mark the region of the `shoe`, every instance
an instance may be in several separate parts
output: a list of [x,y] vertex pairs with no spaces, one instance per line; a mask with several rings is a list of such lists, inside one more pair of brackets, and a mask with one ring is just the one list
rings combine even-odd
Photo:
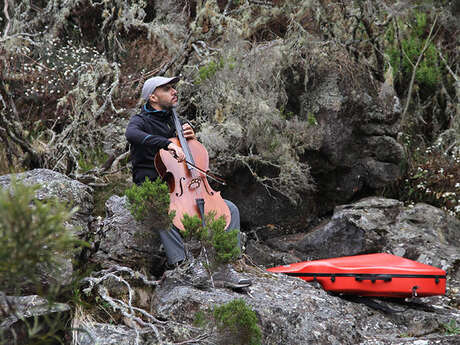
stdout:
[[234,270],[232,266],[228,264],[222,267],[223,268],[216,272],[212,276],[215,287],[222,287],[234,289],[238,289],[250,286],[252,284],[251,280],[241,276],[241,275]]

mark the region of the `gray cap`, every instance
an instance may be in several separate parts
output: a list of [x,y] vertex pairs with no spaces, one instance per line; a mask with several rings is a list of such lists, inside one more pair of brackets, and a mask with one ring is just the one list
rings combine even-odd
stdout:
[[154,77],[153,77],[146,80],[143,86],[141,96],[143,99],[147,100],[157,87],[167,84],[171,83],[175,83],[179,81],[180,77],[173,77],[169,78],[158,76]]

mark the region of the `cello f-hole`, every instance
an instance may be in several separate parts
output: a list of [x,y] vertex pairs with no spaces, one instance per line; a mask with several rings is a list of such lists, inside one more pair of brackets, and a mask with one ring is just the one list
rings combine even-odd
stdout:
[[183,195],[184,194],[184,190],[183,186],[182,181],[185,181],[186,179],[185,177],[181,177],[179,181],[180,189],[180,193],[176,193],[176,196],[179,197]]

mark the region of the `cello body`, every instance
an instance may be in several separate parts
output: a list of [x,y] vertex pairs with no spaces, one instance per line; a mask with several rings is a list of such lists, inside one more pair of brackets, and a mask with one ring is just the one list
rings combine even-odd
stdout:
[[[174,226],[181,230],[185,230],[181,220],[186,213],[190,216],[198,215],[202,220],[204,227],[204,216],[210,212],[214,212],[217,218],[224,216],[227,228],[231,219],[229,207],[219,193],[214,191],[209,184],[205,174],[195,169],[184,161],[179,163],[168,150],[161,149],[155,157],[155,167],[158,173],[168,185],[170,194],[170,211],[175,211],[175,216],[173,220]],[[173,109],[176,122],[176,130],[178,134],[178,138],[170,138],[169,140],[177,145],[182,147],[186,157],[186,161],[191,162],[204,171],[208,171],[209,167],[209,157],[207,152],[203,145],[195,139],[186,140],[182,135],[181,139],[182,128],[177,118],[177,115]]]

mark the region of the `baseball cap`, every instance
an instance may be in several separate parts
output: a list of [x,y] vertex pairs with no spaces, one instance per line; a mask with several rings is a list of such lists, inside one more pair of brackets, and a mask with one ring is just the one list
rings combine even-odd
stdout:
[[178,77],[173,77],[169,78],[165,77],[158,76],[154,77],[153,77],[146,80],[143,86],[141,96],[143,99],[148,100],[149,96],[154,92],[157,87],[167,84],[171,83],[175,83],[179,81],[181,79]]

